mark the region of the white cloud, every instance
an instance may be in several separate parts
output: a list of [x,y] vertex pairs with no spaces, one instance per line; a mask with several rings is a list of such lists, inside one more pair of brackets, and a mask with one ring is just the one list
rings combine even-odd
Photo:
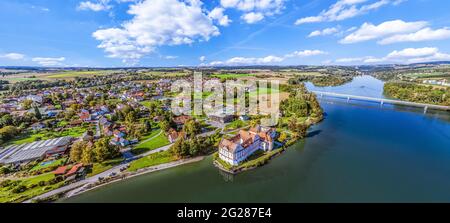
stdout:
[[246,21],[246,23],[251,24],[258,22],[264,19],[264,15],[261,13],[249,12],[251,13],[244,14],[242,17],[242,19]]
[[435,30],[428,27],[429,23],[425,21],[407,22],[400,20],[393,20],[384,22],[378,25],[376,25],[369,23],[365,23],[358,29],[341,40],[340,43],[344,44],[348,44],[366,41],[370,40],[379,39],[377,43],[383,45],[402,42],[414,42],[446,39],[450,38],[450,29],[447,27]]
[[422,41],[439,40],[446,39],[450,38],[450,30],[449,28],[445,28],[434,30],[430,28],[425,28],[416,32],[407,34],[399,34],[385,38],[378,42],[378,43],[383,45],[401,42],[417,42]]
[[272,15],[280,13],[283,8],[284,8],[284,4],[287,0],[220,0],[220,3],[223,8],[232,8],[241,11],[245,13],[241,18],[248,23],[255,23],[262,20],[267,16],[272,16]]
[[302,51],[296,51],[290,54],[285,55],[285,57],[289,58],[292,57],[307,57],[311,56],[324,55],[329,53],[319,50],[304,50]]
[[31,8],[33,9],[40,10],[42,12],[49,12],[50,10],[50,9],[45,7],[32,5]]
[[210,66],[222,66],[245,65],[267,65],[276,64],[284,61],[287,59],[295,57],[304,57],[315,56],[319,55],[328,54],[328,53],[323,51],[317,50],[305,50],[301,51],[296,51],[292,53],[284,55],[285,56],[277,56],[271,55],[264,57],[234,57],[230,59],[223,61],[214,61],[208,64]]
[[11,60],[23,60],[25,57],[25,55],[18,53],[8,53],[6,54],[0,55],[0,58],[5,58]]
[[381,38],[392,35],[409,33],[417,31],[427,26],[429,24],[425,21],[409,22],[405,22],[401,20],[393,20],[391,21],[387,21],[382,23],[378,25],[374,25],[370,23],[365,23],[358,29],[341,40],[340,43],[345,44],[355,43],[360,42]]
[[322,36],[331,35],[339,32],[339,29],[335,27],[331,27],[333,28],[328,28],[321,30],[317,30],[312,32],[307,36],[310,37]]
[[103,11],[111,9],[112,7],[113,6],[109,5],[110,0],[99,0],[98,2],[94,3],[95,2],[88,1],[80,2],[80,3],[77,8],[79,10],[90,10],[98,12],[99,11]]
[[261,58],[236,57],[229,59],[225,61],[214,61],[209,64],[211,66],[220,66],[241,65],[255,65],[270,64],[282,62],[284,58],[270,55],[272,56],[261,57]]
[[398,51],[396,50],[388,54],[387,56],[380,58],[371,57],[363,61],[365,63],[403,63],[401,64],[409,63],[413,63],[428,62],[437,61],[450,60],[450,54],[440,52],[438,48],[432,47],[425,47],[423,48],[408,48]]
[[121,58],[125,63],[134,64],[145,55],[154,51],[158,46],[169,45],[191,44],[197,41],[207,41],[212,37],[220,34],[218,28],[212,24],[212,19],[202,11],[202,2],[198,0],[189,0],[185,1],[175,0],[145,0],[130,6],[128,13],[134,17],[131,20],[126,22],[119,28],[100,29],[93,33],[93,37],[102,42],[98,47],[103,49],[113,58]]
[[353,58],[341,58],[336,60],[337,63],[350,63],[361,62],[369,58],[359,57],[355,57]]
[[66,60],[65,59],[64,57],[54,58],[34,57],[36,58],[32,58],[32,61],[37,63],[42,66],[61,66],[64,64],[60,63]]
[[173,59],[177,59],[178,57],[179,56],[175,56],[167,55],[169,56],[165,56],[164,59],[172,60]]
[[[338,0],[335,4],[331,5],[327,10],[323,10],[319,15],[315,16],[306,17],[298,19],[295,23],[297,25],[308,23],[313,23],[331,21],[339,21],[351,18],[377,9],[383,6],[391,4],[393,5],[397,5],[403,1],[399,0],[381,0],[371,1],[367,3],[370,0]],[[361,4],[365,2],[367,4]]]
[[202,56],[198,59],[202,62],[204,62],[206,59],[206,57],[204,56]]
[[217,7],[213,9],[208,15],[211,19],[216,20],[219,24],[219,25],[223,26],[227,26],[232,22],[227,15],[224,15],[224,8]]

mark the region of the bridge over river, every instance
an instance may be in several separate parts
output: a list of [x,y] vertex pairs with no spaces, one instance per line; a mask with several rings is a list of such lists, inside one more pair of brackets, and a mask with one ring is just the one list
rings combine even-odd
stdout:
[[325,96],[327,97],[340,98],[347,99],[347,102],[351,100],[363,101],[374,102],[380,103],[381,105],[386,104],[400,105],[407,106],[423,108],[424,109],[424,113],[426,113],[428,109],[450,111],[450,106],[446,106],[436,105],[421,103],[410,102],[398,100],[387,99],[381,98],[377,98],[362,96],[360,96],[344,94],[329,92],[315,91],[311,91],[321,98]]

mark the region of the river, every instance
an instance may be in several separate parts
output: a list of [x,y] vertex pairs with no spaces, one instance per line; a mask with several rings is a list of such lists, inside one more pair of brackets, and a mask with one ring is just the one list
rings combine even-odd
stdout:
[[[233,176],[221,172],[213,167],[211,156],[199,162],[132,178],[128,180],[111,184],[60,202],[450,202],[450,114],[443,112],[429,112],[425,114],[419,109],[367,103],[325,98],[320,100],[325,112],[325,120],[309,130],[308,137],[289,148],[286,152],[263,167]],[[362,76],[347,84],[337,87],[316,88],[310,84],[306,85],[310,89],[374,97],[383,97],[382,91],[383,83],[369,76]]]

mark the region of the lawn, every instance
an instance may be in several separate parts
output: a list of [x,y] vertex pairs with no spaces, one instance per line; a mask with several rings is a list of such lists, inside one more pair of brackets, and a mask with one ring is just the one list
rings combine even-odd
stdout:
[[67,129],[61,132],[57,132],[44,130],[34,133],[27,134],[23,136],[19,136],[19,137],[11,141],[9,142],[17,145],[21,144],[34,142],[40,140],[45,140],[55,138],[68,136],[75,137],[80,137],[87,129],[83,127],[72,127],[74,128]]
[[225,130],[232,130],[244,127],[249,124],[248,123],[248,122],[243,121],[239,119],[236,120],[226,125]]
[[[170,144],[170,143],[165,134],[160,134],[160,135],[156,137],[149,141],[138,144],[135,148],[133,148],[131,152],[135,154],[139,154],[159,148],[167,145]],[[147,139],[151,138],[152,137],[148,137]]]
[[140,139],[140,141],[144,141],[153,137],[159,134],[162,131],[159,129],[153,129],[151,133],[147,135],[142,136]]
[[152,103],[151,101],[143,101],[141,102],[140,103],[140,104],[148,108],[149,108]]
[[22,81],[36,80],[38,78],[34,78],[20,77],[5,77],[4,79],[12,83],[14,83]]
[[122,158],[118,158],[106,161],[102,163],[94,163],[92,168],[92,172],[88,173],[87,176],[90,177],[94,176],[110,169],[117,165],[118,165],[124,161],[125,160],[121,157]]
[[[37,185],[42,181],[47,182],[54,178],[54,173],[47,173],[41,175],[21,180],[15,181],[16,186],[12,185],[4,187],[0,187],[0,203],[13,202],[21,202],[31,198],[47,192],[60,187],[65,184],[63,181],[55,184],[42,186]],[[25,186],[27,188],[24,192],[18,193],[13,193],[12,190],[19,185]]]
[[67,158],[63,158],[56,160],[52,161],[42,162],[33,167],[30,171],[32,171],[31,172],[40,170],[45,168],[56,167],[63,165],[67,160]]
[[257,97],[259,92],[259,95],[271,94],[271,93],[275,94],[280,93],[280,91],[275,89],[269,88],[263,88],[261,87],[256,90],[249,92],[249,97]]
[[134,171],[147,167],[154,166],[178,160],[169,152],[171,151],[164,151],[162,152],[158,152],[142,158],[137,160],[133,161],[128,169],[130,171]]

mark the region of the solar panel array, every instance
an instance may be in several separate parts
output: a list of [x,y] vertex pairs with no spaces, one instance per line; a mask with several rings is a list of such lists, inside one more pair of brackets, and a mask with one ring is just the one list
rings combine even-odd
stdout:
[[67,146],[71,141],[73,137],[60,137],[60,138],[38,141],[30,143],[18,145],[12,145],[7,147],[0,152],[0,163],[16,163],[30,160],[37,159],[45,155],[47,151],[60,147]]

